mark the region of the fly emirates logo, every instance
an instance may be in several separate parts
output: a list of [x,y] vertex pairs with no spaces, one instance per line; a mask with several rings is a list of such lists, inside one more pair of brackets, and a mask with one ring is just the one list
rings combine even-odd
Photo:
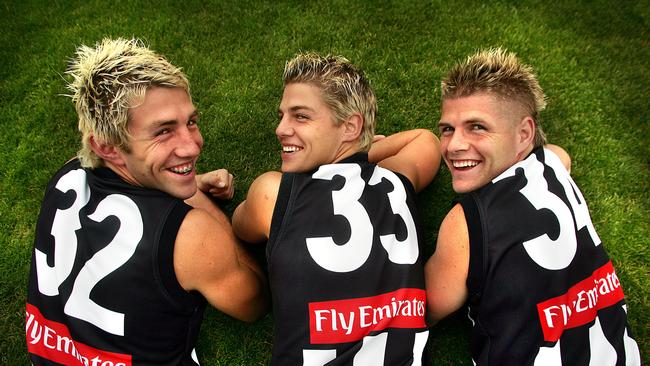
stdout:
[[425,291],[421,289],[407,288],[379,295],[370,297],[309,303],[310,329],[310,344],[329,344],[350,342],[359,340],[372,331],[378,331],[390,328],[422,328],[426,327],[424,319],[426,303]]
[[563,330],[580,326],[588,323],[595,319],[598,310],[614,305],[624,298],[624,296],[620,282],[610,261],[597,270],[589,277],[574,285],[564,294],[537,304],[538,313],[543,331],[545,340],[553,342],[561,338]]
[[97,349],[76,341],[73,339],[67,326],[64,324],[47,319],[41,313],[38,308],[27,303],[26,310],[26,336],[28,351],[31,353],[63,365],[98,366],[131,366],[132,364],[130,355],[109,352]]

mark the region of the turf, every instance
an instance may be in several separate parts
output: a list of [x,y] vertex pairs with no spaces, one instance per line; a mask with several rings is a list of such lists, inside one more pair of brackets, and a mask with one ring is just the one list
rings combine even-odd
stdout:
[[[199,169],[226,167],[236,175],[238,188],[234,201],[223,207],[229,213],[242,198],[250,182],[263,171],[279,168],[278,146],[273,133],[281,91],[281,74],[285,61],[298,51],[307,50],[344,55],[365,69],[379,97],[378,132],[384,134],[417,127],[434,129],[439,116],[439,79],[454,62],[482,47],[504,46],[535,67],[550,104],[543,114],[543,125],[551,141],[566,148],[573,158],[573,175],[589,203],[593,222],[616,267],[625,289],[631,324],[646,364],[650,359],[650,199],[650,140],[649,136],[650,58],[650,3],[639,1],[556,1],[552,3],[541,1],[318,1],[183,1],[46,1],[3,1],[0,5],[0,237],[0,335],[0,365],[27,365],[24,341],[24,306],[34,227],[44,187],[54,171],[78,150],[75,112],[65,90],[63,73],[78,44],[93,44],[104,37],[139,37],[185,70],[191,82],[193,98],[203,114],[202,129],[206,143]],[[271,347],[272,317],[248,326],[211,310],[206,316],[198,349],[204,365],[262,365],[268,362]],[[462,313],[433,327],[430,344],[432,361],[438,365],[470,364],[467,348],[468,326]],[[453,198],[448,173],[443,167],[436,181],[419,196],[419,205],[428,233],[427,254],[433,250],[437,229]]]

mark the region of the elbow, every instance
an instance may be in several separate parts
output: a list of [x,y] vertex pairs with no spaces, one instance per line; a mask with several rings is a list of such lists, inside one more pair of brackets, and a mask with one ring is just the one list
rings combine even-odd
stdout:
[[250,295],[244,302],[243,308],[248,310],[241,314],[238,319],[248,323],[254,322],[264,317],[270,311],[270,292],[266,281],[259,281],[257,288],[251,291]]

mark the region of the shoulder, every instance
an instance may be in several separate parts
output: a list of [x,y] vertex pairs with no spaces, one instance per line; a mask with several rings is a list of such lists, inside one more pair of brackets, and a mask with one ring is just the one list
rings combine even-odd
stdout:
[[442,223],[439,232],[435,252],[427,262],[425,266],[425,276],[429,314],[429,320],[434,323],[460,308],[466,302],[468,291],[466,286],[469,270],[469,236],[464,214],[460,204],[456,204],[448,213]]
[[232,219],[233,230],[240,239],[249,242],[260,242],[268,239],[274,209],[283,175],[279,172],[271,171],[263,174],[254,180],[249,189],[245,200],[235,209]]
[[462,204],[456,204],[448,213],[445,217],[441,225],[440,234],[446,236],[442,239],[464,242],[468,242],[468,234],[467,223],[465,213],[461,205]]
[[276,201],[282,179],[282,173],[275,171],[271,171],[263,174],[256,178],[252,183],[249,188],[246,198],[244,202],[249,210],[258,207],[260,207],[266,210],[270,209],[272,211]]
[[279,189],[282,178],[282,173],[275,171],[270,171],[261,175],[254,180],[249,188],[247,199],[249,199],[253,196],[263,196],[259,198],[272,197],[276,197]]

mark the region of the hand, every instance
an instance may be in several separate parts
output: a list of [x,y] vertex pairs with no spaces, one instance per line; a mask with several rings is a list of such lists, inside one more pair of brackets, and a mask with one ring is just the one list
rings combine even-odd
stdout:
[[197,175],[196,180],[198,189],[219,199],[233,199],[234,191],[233,175],[229,173],[226,169],[219,169],[206,173]]

